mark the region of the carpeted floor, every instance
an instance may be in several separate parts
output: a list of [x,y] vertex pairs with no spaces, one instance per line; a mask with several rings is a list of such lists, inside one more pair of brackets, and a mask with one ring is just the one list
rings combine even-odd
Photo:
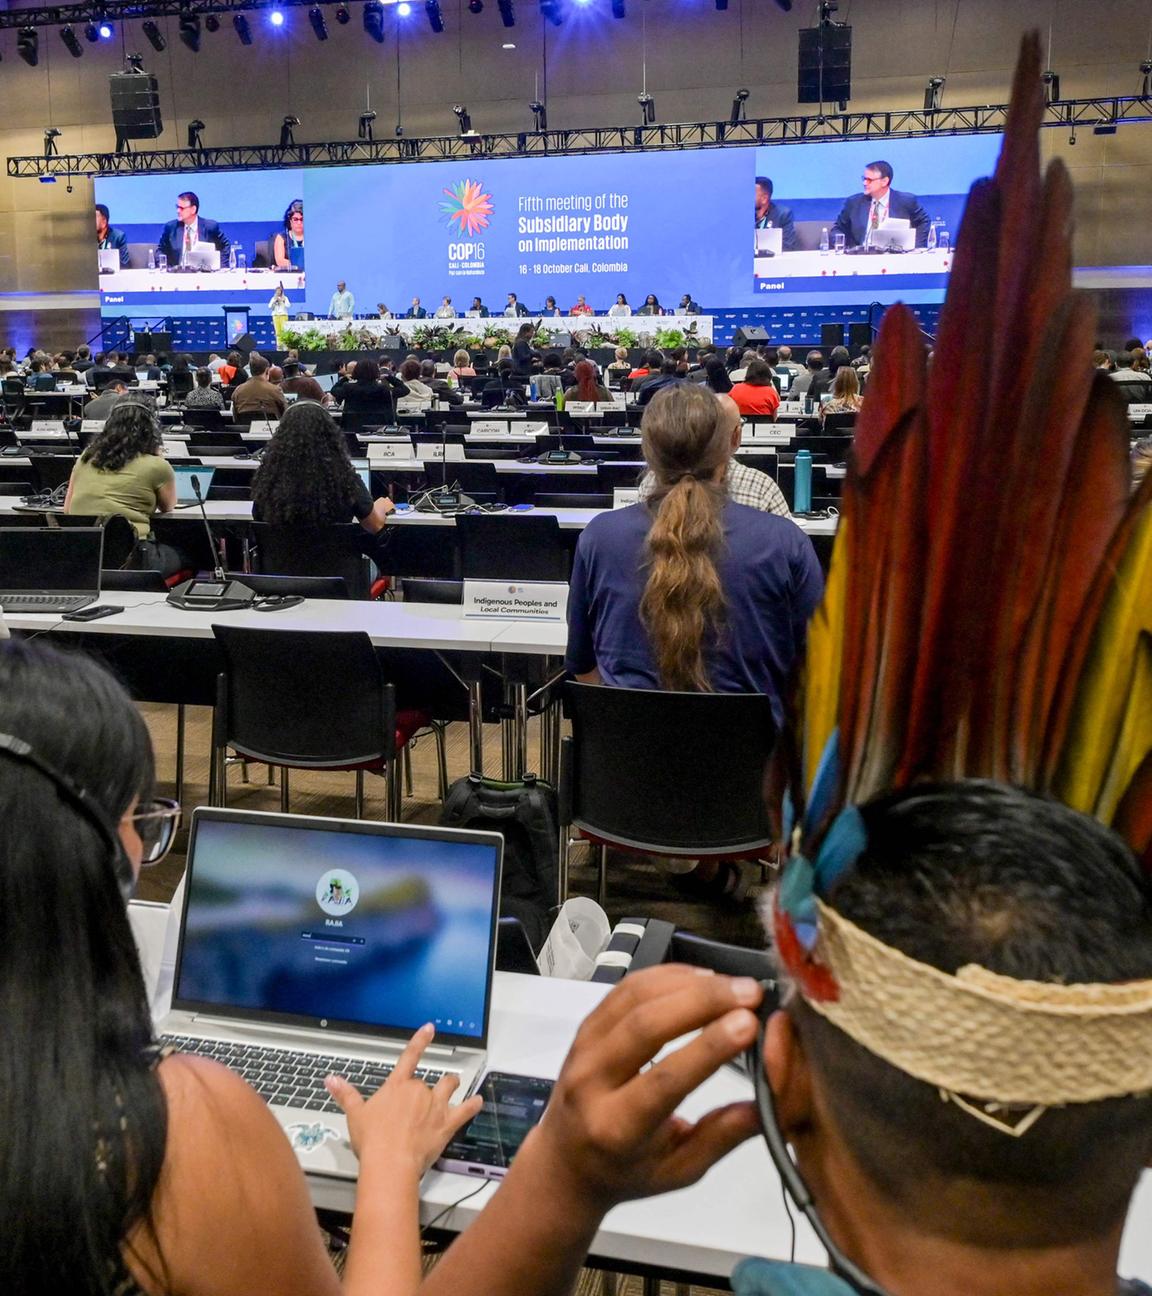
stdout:
[[[764,942],[752,895],[740,904],[722,900],[697,900],[684,896],[650,858],[613,851],[610,856],[607,909],[612,922],[633,915],[673,921],[678,927],[731,943],[760,947]],[[347,773],[317,773],[293,771],[290,777],[291,807],[294,812],[343,817],[354,816],[354,775]],[[208,801],[210,713],[206,708],[187,708],[184,801],[186,811]],[[431,736],[417,740],[412,749],[412,795],[404,797],[403,820],[420,823],[435,823],[439,813],[434,742]],[[143,705],[156,750],[158,795],[175,795],[176,709],[170,706]],[[234,807],[279,811],[280,785],[268,786],[265,766],[250,766],[248,783],[243,782],[238,764],[229,769],[229,804]],[[137,894],[143,899],[167,901],[183,872],[186,837],[186,822],[168,859],[142,875]],[[596,871],[591,850],[578,846],[574,852],[571,884],[572,894],[596,895]],[[448,767],[450,780],[468,774],[467,726],[458,723],[448,729]],[[383,779],[366,777],[366,816],[383,817],[385,804]],[[499,734],[494,726],[486,726],[485,770],[495,773],[500,761]],[[530,731],[530,753],[537,752],[537,724]]]

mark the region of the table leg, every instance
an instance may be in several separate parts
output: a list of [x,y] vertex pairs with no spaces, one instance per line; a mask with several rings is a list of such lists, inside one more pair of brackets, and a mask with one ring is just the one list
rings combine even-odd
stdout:
[[484,765],[483,746],[483,727],[482,688],[479,679],[468,683],[469,719],[470,773],[482,778]]

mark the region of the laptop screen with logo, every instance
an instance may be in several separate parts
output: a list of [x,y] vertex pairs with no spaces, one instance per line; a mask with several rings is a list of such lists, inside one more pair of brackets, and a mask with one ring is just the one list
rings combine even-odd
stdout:
[[498,905],[502,838],[495,834],[200,808],[194,813],[187,868],[187,894],[172,1007],[373,1034],[406,1036],[428,1021],[436,1025],[438,1041],[482,1048],[486,1041]]
[[97,527],[0,528],[0,589],[15,592],[99,593],[103,537],[103,530]]

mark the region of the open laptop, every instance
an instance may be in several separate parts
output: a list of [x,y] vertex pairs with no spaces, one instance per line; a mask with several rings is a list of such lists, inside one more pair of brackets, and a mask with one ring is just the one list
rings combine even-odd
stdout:
[[889,217],[868,234],[868,246],[896,252],[913,251],[916,245],[916,232],[908,219]]
[[100,527],[45,528],[0,528],[0,609],[8,613],[61,613],[75,611],[99,599],[104,532]]
[[115,274],[121,269],[120,258],[120,252],[118,248],[98,249],[99,269],[99,274]]
[[199,484],[201,496],[207,501],[209,491],[216,468],[197,465],[188,465],[172,464],[172,469],[175,475],[177,495],[176,509],[198,507],[198,503],[191,479],[195,476]]
[[361,479],[370,496],[372,492],[370,473],[370,460],[366,458],[353,458],[351,461],[354,468]]
[[755,229],[755,252],[757,256],[770,257],[781,255],[783,248],[783,229],[779,227]]
[[199,270],[218,271],[221,267],[221,254],[216,245],[202,241],[197,243],[189,250],[186,260],[190,267]]
[[200,807],[193,814],[171,1010],[158,1029],[181,1051],[214,1057],[242,1075],[266,1098],[307,1171],[353,1179],[358,1167],[348,1142],[347,1123],[322,1086],[326,1075],[339,1072],[367,1095],[383,1082],[413,1032],[428,1021],[436,1026],[436,1039],[422,1060],[422,1077],[430,1084],[449,1071],[462,1080],[453,1101],[467,1097],[483,1069],[487,1048],[503,843],[499,834]]

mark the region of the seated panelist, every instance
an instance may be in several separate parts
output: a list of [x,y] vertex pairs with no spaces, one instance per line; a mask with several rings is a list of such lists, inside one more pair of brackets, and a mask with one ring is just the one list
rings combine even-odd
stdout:
[[926,246],[930,220],[915,194],[892,190],[893,169],[887,161],[876,161],[866,165],[862,176],[863,192],[847,198],[833,228],[833,233],[843,233],[848,247],[867,246],[869,233],[890,219],[906,219],[916,231],[916,247]]
[[166,257],[169,266],[179,265],[184,251],[190,252],[200,243],[210,243],[220,252],[222,264],[226,261],[231,247],[231,242],[218,223],[199,216],[199,198],[194,192],[187,191],[178,194],[176,206],[177,218],[166,223],[159,239],[156,251]]

